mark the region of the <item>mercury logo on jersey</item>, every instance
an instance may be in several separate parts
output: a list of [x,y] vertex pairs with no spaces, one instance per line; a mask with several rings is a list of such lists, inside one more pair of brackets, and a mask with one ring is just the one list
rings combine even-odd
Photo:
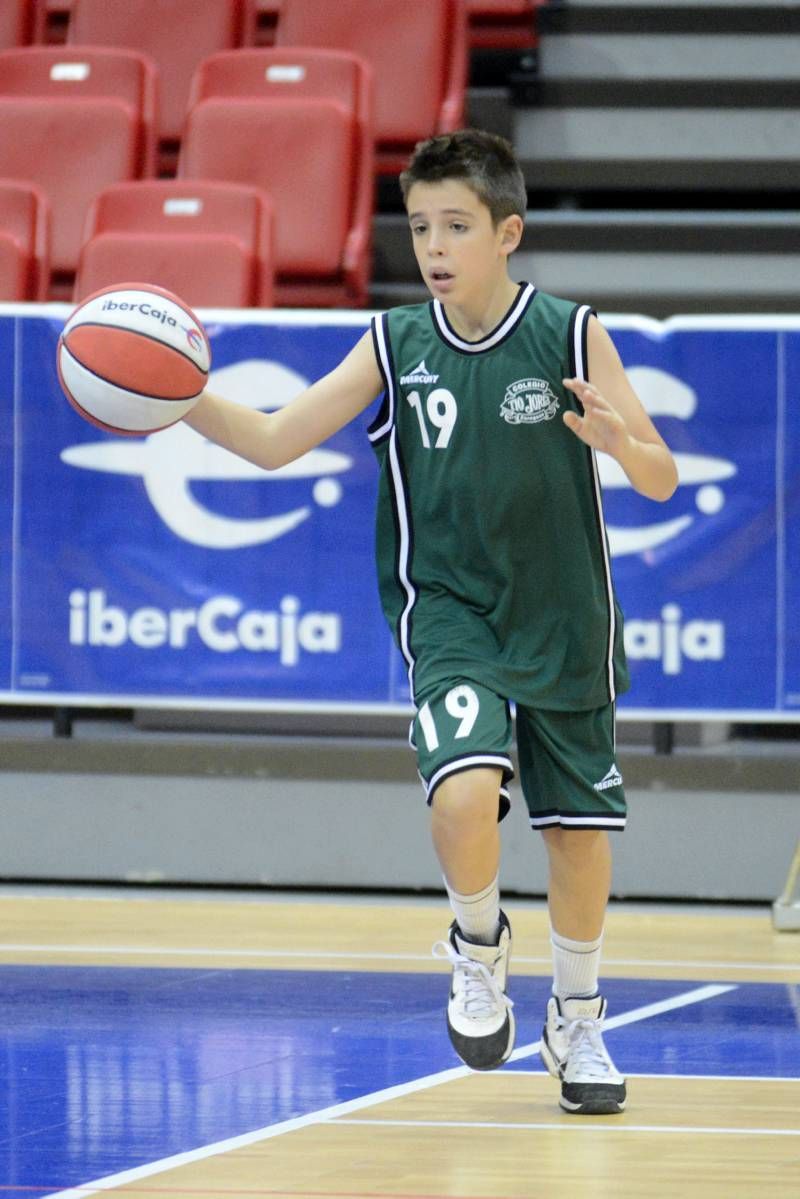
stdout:
[[506,422],[513,425],[538,423],[551,420],[555,415],[560,405],[557,397],[546,380],[529,378],[516,381],[507,388],[500,408],[500,414]]
[[432,374],[428,369],[424,360],[408,374],[400,376],[400,381],[401,385],[409,385],[430,384],[438,382],[439,378],[439,374]]

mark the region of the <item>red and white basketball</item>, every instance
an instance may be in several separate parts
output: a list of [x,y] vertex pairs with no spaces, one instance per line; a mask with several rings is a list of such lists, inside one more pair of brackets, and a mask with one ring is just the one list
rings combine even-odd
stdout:
[[100,290],[81,302],[65,325],[58,342],[57,365],[60,383],[70,403],[87,421],[107,431],[128,435],[151,433],[174,424],[191,410],[206,384],[210,367],[210,349],[206,332],[191,309],[173,293],[149,284],[126,283]]

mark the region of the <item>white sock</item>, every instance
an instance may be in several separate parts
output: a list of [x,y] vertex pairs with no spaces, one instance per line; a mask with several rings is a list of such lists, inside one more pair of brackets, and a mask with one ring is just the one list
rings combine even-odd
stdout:
[[590,998],[598,994],[598,980],[602,939],[602,934],[595,940],[586,942],[571,940],[560,935],[551,928],[551,941],[553,964],[553,994],[561,999],[572,997]]
[[455,891],[445,882],[449,900],[458,928],[467,940],[479,944],[496,944],[500,927],[500,908],[498,882],[496,875],[489,885],[474,895],[464,895]]

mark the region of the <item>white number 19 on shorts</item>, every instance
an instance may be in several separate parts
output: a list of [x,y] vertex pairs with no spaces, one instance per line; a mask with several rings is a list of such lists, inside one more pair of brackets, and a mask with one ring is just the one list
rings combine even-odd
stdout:
[[[462,684],[447,692],[444,702],[445,710],[456,726],[441,731],[447,739],[462,739],[468,737],[473,728],[478,717],[480,706],[477,694],[470,686]],[[434,752],[440,745],[439,732],[429,705],[425,703],[418,711],[418,721],[429,752]]]

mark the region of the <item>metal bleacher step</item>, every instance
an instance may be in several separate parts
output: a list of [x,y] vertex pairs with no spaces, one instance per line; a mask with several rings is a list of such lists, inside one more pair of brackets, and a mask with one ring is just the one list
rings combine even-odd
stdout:
[[[800,271],[800,214],[793,212],[706,211],[702,212],[629,210],[529,211],[522,246],[511,261],[513,277],[532,281],[543,290],[585,300],[604,312],[635,312],[661,319],[676,313],[796,312],[796,280]],[[377,268],[370,301],[377,307],[421,301],[427,296],[408,242],[407,223],[402,215],[381,214],[373,226]]]
[[540,33],[553,27],[570,25],[579,28],[641,28],[645,21],[653,31],[675,28],[694,28],[701,31],[708,30],[709,20],[743,32],[758,32],[763,29],[780,32],[782,17],[792,21],[792,13],[797,7],[797,0],[685,0],[550,0],[537,13],[537,28]]
[[800,89],[794,81],[778,85],[768,96],[765,85],[750,85],[734,90],[706,84],[657,84],[651,81],[594,82],[585,80],[579,86],[557,82],[538,84],[538,102],[514,110],[513,137],[530,193],[567,190],[578,194],[601,190],[626,193],[724,191],[759,195],[765,190],[790,194],[800,186]]
[[[604,312],[631,312],[662,318],[679,313],[796,313],[796,280],[800,263],[800,220],[795,203],[800,181],[800,1],[792,0],[624,0],[553,0],[539,11],[540,40],[535,71],[510,77],[506,88],[473,87],[469,94],[470,121],[513,139],[526,179],[530,203],[523,243],[511,263],[515,277],[533,280],[543,290],[587,300]],[[377,307],[425,300],[402,213],[388,205],[375,218],[375,267],[370,301]]]
[[655,80],[674,87],[675,81],[723,82],[726,86],[768,82],[785,82],[797,79],[797,63],[800,50],[800,29],[792,27],[795,21],[787,22],[789,28],[774,32],[760,32],[746,36],[729,28],[716,32],[716,18],[705,16],[713,31],[700,34],[695,30],[658,32],[618,30],[616,25],[585,29],[568,24],[562,32],[556,26],[543,35],[538,57],[538,74],[541,79],[577,82],[584,80]]
[[540,44],[536,78],[517,81],[512,90],[515,101],[513,135],[530,191],[725,191],[758,194],[765,189],[787,193],[800,186],[800,88],[796,67],[800,45],[800,5],[793,3],[718,3],[697,5],[669,0],[636,0],[599,3],[594,0],[571,0],[543,7],[540,14]]

